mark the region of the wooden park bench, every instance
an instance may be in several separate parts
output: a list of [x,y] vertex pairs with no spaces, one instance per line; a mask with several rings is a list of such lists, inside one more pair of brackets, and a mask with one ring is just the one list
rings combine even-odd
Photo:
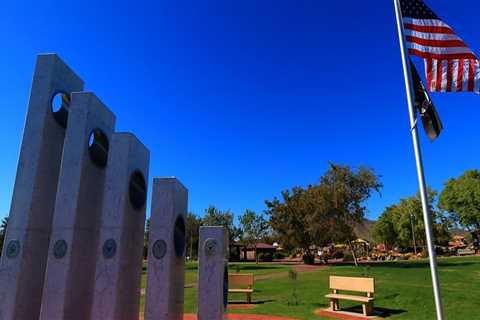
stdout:
[[[325,296],[330,299],[330,307],[332,311],[337,311],[340,309],[339,300],[348,300],[362,303],[364,317],[373,314],[373,303],[374,299],[373,295],[375,290],[374,282],[374,278],[345,277],[330,276],[329,281],[329,286],[334,292]],[[339,292],[340,290],[344,291],[365,293],[368,295],[365,296]]]
[[247,303],[251,304],[251,297],[253,292],[254,280],[254,275],[250,273],[248,274],[229,274],[228,281],[228,288],[229,286],[228,293],[245,293],[246,297]]

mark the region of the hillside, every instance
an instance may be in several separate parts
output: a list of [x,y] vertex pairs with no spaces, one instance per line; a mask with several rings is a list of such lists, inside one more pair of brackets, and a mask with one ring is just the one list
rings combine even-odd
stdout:
[[354,227],[354,231],[357,237],[357,238],[361,238],[368,241],[372,241],[371,231],[376,221],[368,220],[369,219],[364,219],[363,223],[357,224]]

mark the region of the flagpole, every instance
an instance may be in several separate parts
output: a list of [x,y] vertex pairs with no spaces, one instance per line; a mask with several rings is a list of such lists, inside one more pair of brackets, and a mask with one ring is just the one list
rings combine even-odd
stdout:
[[418,177],[423,213],[430,266],[435,303],[436,308],[437,320],[444,320],[443,307],[437,267],[437,259],[434,244],[434,240],[432,224],[432,219],[429,211],[428,200],[421,153],[416,116],[416,112],[414,104],[414,95],[412,85],[412,79],[407,55],[405,45],[405,37],[399,0],[394,0],[398,32],[403,66],[404,77],[408,103],[410,123]]

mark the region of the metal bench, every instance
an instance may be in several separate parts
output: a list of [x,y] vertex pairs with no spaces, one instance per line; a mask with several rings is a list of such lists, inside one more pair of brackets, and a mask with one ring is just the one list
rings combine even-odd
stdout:
[[[343,277],[335,276],[330,276],[329,281],[329,287],[333,292],[324,296],[330,299],[330,307],[332,311],[336,311],[340,310],[339,300],[348,300],[362,303],[363,313],[364,316],[370,316],[373,312],[373,303],[374,299],[373,295],[375,290],[374,278]],[[345,291],[366,293],[366,296],[350,294],[340,293],[339,290]]]
[[250,273],[248,274],[229,274],[228,281],[228,288],[229,286],[228,293],[245,293],[246,297],[247,303],[251,304],[251,297],[253,292],[254,280],[254,275]]

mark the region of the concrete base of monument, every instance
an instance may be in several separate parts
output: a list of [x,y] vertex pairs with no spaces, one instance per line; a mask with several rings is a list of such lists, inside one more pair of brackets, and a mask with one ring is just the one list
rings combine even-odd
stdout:
[[371,316],[364,316],[364,315],[360,313],[340,310],[341,311],[332,311],[332,310],[328,308],[326,309],[316,309],[314,312],[316,315],[328,318],[346,320],[360,320],[379,319],[379,314],[375,314]]

